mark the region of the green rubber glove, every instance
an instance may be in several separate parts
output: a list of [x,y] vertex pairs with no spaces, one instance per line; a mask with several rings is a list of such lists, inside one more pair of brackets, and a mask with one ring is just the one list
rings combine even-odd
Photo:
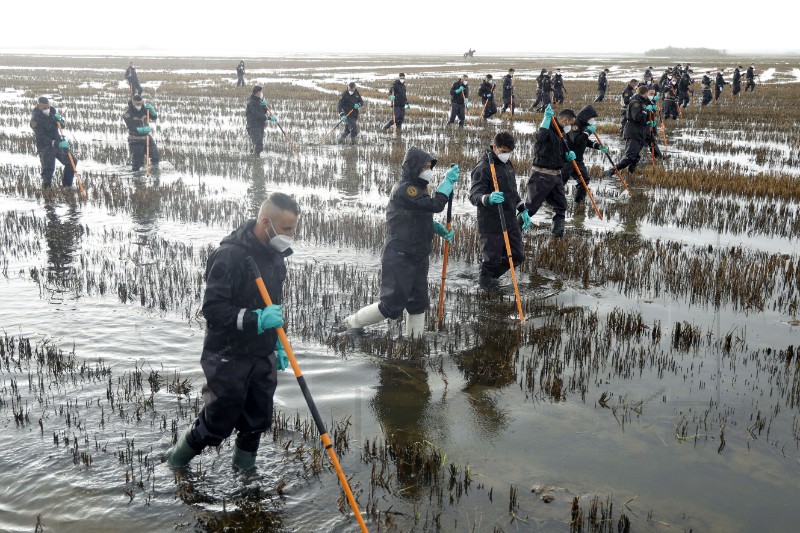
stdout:
[[58,147],[61,149],[69,150],[70,149],[70,145],[68,141],[66,140],[62,140],[58,143]]
[[287,353],[283,347],[282,343],[280,339],[278,339],[275,350],[276,352],[276,366],[279,371],[285,371],[289,365],[289,361]]
[[268,101],[266,99],[262,99],[260,103],[261,105],[265,107],[268,106]]
[[576,153],[575,155],[574,151],[569,151],[565,156],[565,157],[568,162],[570,161],[574,161],[576,158]]
[[465,106],[468,106],[469,104],[469,99],[467,98],[465,98]]
[[528,213],[527,209],[522,211],[521,216],[520,214],[522,221],[522,229],[525,230],[529,229],[531,225],[531,221],[530,216]]
[[445,179],[449,181],[454,184],[458,181],[459,175],[459,169],[458,165],[453,165],[448,170],[445,175]]
[[360,106],[358,103],[357,103],[353,105],[353,108],[356,110],[358,110]]
[[649,112],[654,112],[658,110],[658,106],[654,104],[647,105],[645,109]]
[[347,116],[343,115],[341,115],[341,117],[340,117],[342,122],[346,122],[347,120]]
[[62,127],[64,127],[65,123],[63,119],[60,114],[54,114],[53,117]]
[[437,189],[437,193],[441,193],[449,197],[453,193],[454,183],[447,179],[444,179],[440,184]]
[[258,317],[257,331],[259,335],[268,329],[279,327],[282,327],[284,323],[282,315],[282,305],[271,305],[261,309],[252,310]]
[[451,243],[453,239],[455,232],[452,228],[449,232],[446,227],[442,224],[434,220],[433,224],[434,232],[438,235],[444,239],[449,243]]
[[660,95],[658,94],[656,94],[653,99],[653,101],[658,101],[660,99]]
[[489,205],[493,205],[502,204],[504,201],[504,193],[500,191],[494,191],[496,192],[492,192],[489,196]]
[[390,95],[390,98],[393,102],[396,98],[395,95]]
[[586,131],[589,133],[595,133],[597,128],[596,129],[596,125],[592,124],[591,124],[586,127]]
[[651,127],[656,127],[657,125],[658,124],[654,121],[648,121],[646,124],[646,126]]
[[456,95],[457,94],[460,94],[463,90],[464,87],[462,86],[455,90]]
[[151,117],[155,118],[157,114],[156,115],[156,111],[153,106],[149,101],[145,106],[147,110],[148,110]]
[[609,152],[609,148],[607,146],[603,146],[599,149],[606,154],[610,153]]
[[551,124],[551,120],[554,115],[554,111],[549,103],[545,109],[543,121],[541,122],[540,127],[545,129],[549,129]]
[[276,116],[271,116],[270,115],[269,120],[274,123],[278,121],[278,117]]
[[411,106],[408,102],[405,107],[407,109],[411,109]]
[[137,127],[136,130],[137,134],[142,135],[150,134],[152,130],[151,130],[150,126],[140,126],[142,127]]

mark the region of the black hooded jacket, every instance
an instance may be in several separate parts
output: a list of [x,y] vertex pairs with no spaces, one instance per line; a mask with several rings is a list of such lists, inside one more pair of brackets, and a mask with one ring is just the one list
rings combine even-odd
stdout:
[[735,84],[739,84],[741,80],[741,75],[740,71],[737,67],[734,71],[733,76],[733,83]]
[[267,107],[261,105],[261,99],[256,95],[251,95],[247,102],[246,111],[246,116],[247,128],[263,129],[267,120]]
[[494,92],[496,85],[493,80],[490,81],[484,80],[479,88],[478,95],[482,98],[482,102],[485,103],[490,94],[494,95]]
[[478,230],[479,234],[496,233],[502,233],[502,226],[497,205],[489,205],[489,195],[495,191],[490,165],[494,165],[499,191],[504,193],[504,201],[502,205],[507,227],[509,230],[517,227],[516,213],[524,210],[524,204],[519,195],[515,172],[514,168],[510,160],[503,164],[490,147],[483,154],[474,168],[471,175],[470,202],[477,207],[477,216]]
[[54,142],[60,141],[61,137],[56,120],[54,117],[57,113],[56,107],[51,106],[48,110],[47,116],[37,105],[32,111],[31,115],[30,126],[33,130],[35,135],[37,151],[42,151],[54,145]]
[[389,95],[394,95],[393,105],[396,107],[404,107],[408,102],[406,95],[406,89],[405,84],[398,79],[396,79],[393,83],[389,90]]
[[560,170],[565,163],[567,150],[563,142],[556,132],[552,123],[556,119],[555,115],[551,120],[550,128],[539,128],[536,134],[534,149],[534,158],[533,165],[552,170]]
[[[463,85],[461,79],[457,79],[453,84],[450,91],[451,99],[451,104],[462,104],[466,101],[464,100],[469,98],[469,85]],[[459,87],[463,87],[462,91],[458,93],[456,91]]]
[[627,108],[626,115],[627,121],[623,133],[623,138],[644,141],[649,114],[646,108],[649,104],[647,98],[637,93],[632,98]]
[[428,256],[432,249],[433,227],[433,214],[442,212],[447,204],[448,196],[439,192],[431,196],[428,190],[428,182],[419,178],[422,166],[430,161],[434,166],[437,160],[417,147],[411,147],[406,154],[402,166],[402,177],[392,188],[386,213],[387,227],[387,234],[384,245],[384,252],[388,249],[418,257]]
[[597,85],[599,90],[603,91],[607,89],[608,84],[607,80],[607,76],[605,72],[604,71],[599,74],[598,79],[598,83]]
[[[139,127],[147,125],[147,115],[148,111],[144,104],[138,111],[129,99],[127,110],[122,116],[131,136],[136,136],[143,137],[135,131]],[[157,114],[150,113],[149,120],[150,123],[157,121]]]
[[565,136],[570,150],[574,152],[576,156],[576,161],[582,162],[586,148],[591,148],[597,150],[601,150],[601,145],[591,140],[585,129],[589,124],[589,120],[598,116],[596,111],[593,106],[587,105],[577,113],[577,119],[571,130]]
[[[338,104],[338,111],[341,117],[349,113],[351,118],[357,119],[359,114],[359,110],[354,108],[354,104],[358,104],[359,107],[364,105],[363,99],[357,89],[355,89],[352,95],[346,89],[341,95]],[[349,112],[352,110],[352,113]]]
[[249,255],[255,260],[273,304],[282,304],[282,289],[287,271],[284,259],[293,253],[290,248],[282,253],[262,244],[252,232],[257,220],[251,219],[235,230],[221,241],[220,246],[212,252],[207,261],[205,274],[206,286],[202,308],[202,313],[207,323],[203,351],[203,357],[213,354],[233,357],[252,356],[265,357],[274,351],[278,337],[275,329],[269,329],[260,335],[257,331],[258,317],[252,310],[266,307],[245,260]]
[[506,74],[503,79],[502,84],[502,98],[505,99],[510,98],[514,91],[513,78],[512,74]]
[[752,65],[750,68],[749,66],[746,72],[746,76],[747,80],[752,81],[755,77],[754,67],[753,69]]
[[137,82],[138,80],[138,76],[135,67],[130,66],[126,69],[125,78],[128,80],[133,83]]

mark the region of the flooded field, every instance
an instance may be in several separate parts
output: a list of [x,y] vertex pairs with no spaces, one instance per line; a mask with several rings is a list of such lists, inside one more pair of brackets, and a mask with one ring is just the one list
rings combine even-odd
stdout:
[[[600,178],[606,163],[593,152],[586,160],[601,219],[590,205],[569,206],[565,239],[550,239],[550,208],[543,207],[524,236],[526,255],[518,276],[526,321],[519,323],[510,277],[497,295],[477,289],[478,243],[475,209],[468,201],[469,172],[496,132],[508,128],[518,139],[513,158],[521,188],[528,178],[540,114],[528,111],[540,68],[562,68],[568,93],[565,105],[577,110],[594,100],[597,72],[610,67],[610,97],[598,105],[598,134],[620,160],[619,97],[626,81],[654,63],[656,75],[681,59],[523,58],[459,61],[438,57],[330,57],[248,61],[247,87],[235,88],[235,60],[144,58],[136,62],[145,95],[159,111],[156,139],[164,162],[148,176],[130,171],[126,129],[121,117],[129,95],[123,74],[127,61],[116,58],[0,56],[0,425],[0,531],[265,531],[359,532],[292,373],[280,373],[273,430],[262,441],[255,473],[235,473],[230,464],[233,442],[204,451],[187,472],[173,473],[160,458],[200,410],[203,272],[209,252],[276,190],[294,194],[303,210],[283,304],[289,337],[370,531],[430,532],[794,531],[800,516],[797,500],[800,471],[800,125],[794,118],[800,95],[798,63],[784,58],[731,58],[725,66],[757,62],[762,84],[733,100],[728,86],[718,102],[701,109],[699,87],[681,119],[666,123],[667,159],[649,162],[628,181],[630,196],[617,179]],[[437,155],[436,182],[451,162],[463,168],[453,204],[456,238],[450,249],[443,328],[437,330],[435,309],[429,310],[425,338],[411,342],[401,337],[402,324],[392,320],[358,335],[335,334],[335,323],[378,297],[386,197],[410,145]],[[40,95],[47,95],[65,119],[87,198],[75,189],[42,190],[29,113]],[[475,94],[482,75],[502,76],[513,65],[521,111],[479,123],[480,108],[472,104],[464,130],[446,127],[451,82],[467,71]],[[253,83],[258,82],[290,140],[268,125],[263,158],[249,156],[243,109]],[[321,138],[337,123],[337,95],[353,80],[365,99],[358,146]],[[380,128],[391,116],[385,91],[401,70],[406,73],[410,109],[401,135]],[[436,242],[428,281],[432,302],[439,299],[442,255]],[[720,64],[692,60],[695,76]]]

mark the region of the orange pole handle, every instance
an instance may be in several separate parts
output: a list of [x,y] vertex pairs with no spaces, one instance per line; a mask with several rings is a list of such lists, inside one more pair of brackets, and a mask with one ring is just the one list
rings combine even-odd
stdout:
[[[322,139],[321,138],[318,144],[323,142],[325,140],[338,128],[341,123],[341,119]],[[345,116],[345,118],[349,116],[354,110],[355,109],[351,109]]]
[[[625,187],[630,197],[631,193],[627,184],[618,169],[615,163],[611,159],[608,155],[610,161],[611,161],[614,169],[617,175]],[[594,135],[601,147],[605,147],[595,131]]]
[[[515,295],[520,321],[521,323],[525,320],[521,302],[517,279],[513,261],[512,253],[507,229],[506,228],[502,205],[499,205],[500,214],[503,225],[503,230],[504,240],[506,248]],[[493,163],[490,163],[491,174],[495,191],[499,193],[499,185],[496,176],[495,168]]]

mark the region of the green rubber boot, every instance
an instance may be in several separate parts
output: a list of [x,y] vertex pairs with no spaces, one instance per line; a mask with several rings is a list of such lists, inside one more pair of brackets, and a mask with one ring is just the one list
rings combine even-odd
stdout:
[[241,471],[246,471],[255,467],[257,452],[250,452],[242,450],[237,446],[234,446],[234,450],[232,460],[233,466],[237,468]]
[[187,441],[187,436],[191,430],[189,428],[185,433],[180,436],[177,443],[166,452],[166,459],[170,468],[181,468],[186,467],[193,458],[200,453],[192,448]]

